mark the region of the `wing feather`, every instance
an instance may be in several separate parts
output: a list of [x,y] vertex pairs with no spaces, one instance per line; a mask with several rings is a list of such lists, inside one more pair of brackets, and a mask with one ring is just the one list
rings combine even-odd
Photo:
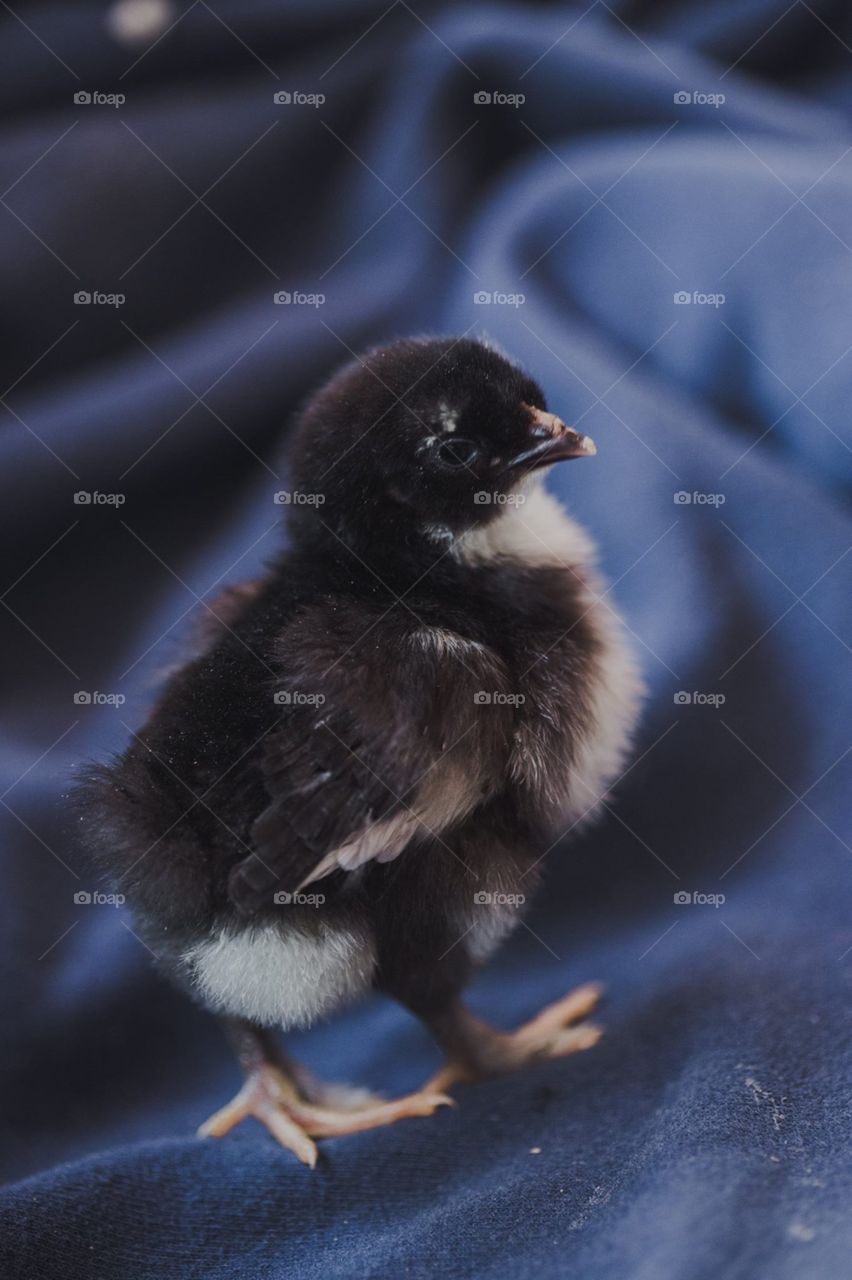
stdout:
[[[288,628],[279,645],[282,673],[277,692],[282,711],[280,723],[267,737],[261,769],[270,802],[252,825],[253,853],[232,870],[228,894],[240,910],[249,914],[270,902],[275,889],[296,892],[339,869],[350,871],[372,860],[383,862],[398,856],[420,835],[436,835],[467,814],[501,784],[512,736],[513,714],[508,703],[478,700],[481,691],[506,691],[507,675],[499,657],[482,645],[457,637],[449,644],[446,632],[389,617],[381,625],[363,626],[364,638],[350,637],[339,616],[317,607]],[[351,617],[349,630],[360,621]]]

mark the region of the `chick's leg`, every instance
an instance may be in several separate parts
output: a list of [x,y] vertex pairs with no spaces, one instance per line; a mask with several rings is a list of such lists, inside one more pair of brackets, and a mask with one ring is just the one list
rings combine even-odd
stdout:
[[574,990],[513,1032],[504,1034],[476,1018],[460,1003],[456,1002],[426,1019],[435,1037],[448,1054],[447,1064],[423,1087],[428,1090],[444,1091],[458,1083],[511,1072],[531,1063],[565,1056],[590,1048],[597,1043],[603,1034],[601,1028],[582,1021],[599,1003],[602,989],[596,984],[589,983]]
[[222,1136],[250,1115],[260,1121],[280,1144],[290,1150],[304,1163],[314,1167],[318,1154],[313,1138],[339,1136],[360,1132],[393,1123],[403,1118],[430,1115],[441,1105],[452,1105],[451,1099],[435,1091],[423,1090],[392,1101],[386,1101],[365,1091],[320,1083],[303,1067],[287,1059],[268,1030],[241,1019],[224,1019],[225,1029],[234,1047],[245,1077],[243,1086],[234,1098],[201,1126],[199,1136]]
[[298,1097],[295,1075],[291,1065],[280,1051],[268,1030],[239,1019],[223,1019],[223,1026],[234,1049],[244,1076],[243,1086],[233,1099],[207,1120],[197,1131],[200,1137],[222,1137],[245,1118],[252,1116],[265,1126],[281,1145],[292,1151],[304,1163],[313,1167],[317,1159],[317,1148],[306,1131],[292,1116],[292,1108]]

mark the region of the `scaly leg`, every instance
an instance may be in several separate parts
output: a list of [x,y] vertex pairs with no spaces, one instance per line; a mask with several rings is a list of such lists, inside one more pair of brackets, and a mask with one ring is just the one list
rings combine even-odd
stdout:
[[431,1115],[440,1105],[452,1105],[452,1100],[437,1091],[423,1090],[389,1102],[361,1090],[344,1090],[337,1086],[323,1086],[302,1067],[287,1060],[269,1031],[241,1019],[224,1019],[226,1030],[235,1048],[245,1079],[238,1094],[199,1128],[199,1136],[221,1137],[249,1115],[259,1120],[281,1145],[292,1151],[304,1164],[314,1167],[318,1154],[313,1137],[343,1136],[390,1124],[407,1117]]
[[475,1018],[463,1005],[457,1004],[428,1020],[433,1033],[448,1053],[447,1064],[423,1087],[426,1092],[444,1092],[455,1084],[512,1072],[532,1062],[557,1058],[590,1048],[599,1041],[603,1033],[601,1028],[581,1021],[598,1005],[603,990],[597,984],[589,983],[571,992],[560,1000],[546,1007],[539,1014],[512,1033],[500,1032]]

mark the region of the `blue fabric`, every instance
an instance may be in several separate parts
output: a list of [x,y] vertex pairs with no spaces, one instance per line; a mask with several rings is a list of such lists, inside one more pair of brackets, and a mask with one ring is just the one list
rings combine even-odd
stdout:
[[[33,5],[3,15],[3,317],[4,661],[2,969],[2,1274],[26,1277],[574,1276],[629,1279],[848,1276],[850,1171],[850,577],[852,446],[850,19],[830,0],[523,6],[197,0],[151,50],[121,41],[104,5]],[[542,379],[554,409],[597,439],[599,458],[558,470],[551,483],[594,532],[644,665],[650,693],[635,761],[598,826],[550,854],[546,892],[471,992],[479,1012],[506,1027],[588,978],[607,983],[606,1039],[592,1052],[459,1092],[458,1110],[327,1144],[313,1174],[251,1124],[221,1142],[196,1140],[194,1127],[234,1091],[238,1074],[215,1024],[159,979],[122,910],[73,897],[94,890],[66,797],[76,764],[119,748],[150,706],[158,674],[175,659],[200,596],[254,572],[277,545],[278,447],[291,407],[353,350],[399,333],[486,331]],[[438,1060],[425,1032],[399,1009],[377,999],[291,1041],[291,1050],[323,1074],[397,1092],[416,1086]],[[74,304],[76,290],[126,295],[122,306]],[[125,94],[124,104],[74,103],[79,92]],[[273,302],[275,291],[325,295],[323,304]],[[274,102],[275,92],[325,94],[324,104]],[[523,104],[474,102],[481,92],[525,95]],[[127,698],[75,704],[79,690]],[[125,497],[74,505],[76,491]],[[519,299],[476,303],[478,291]]]

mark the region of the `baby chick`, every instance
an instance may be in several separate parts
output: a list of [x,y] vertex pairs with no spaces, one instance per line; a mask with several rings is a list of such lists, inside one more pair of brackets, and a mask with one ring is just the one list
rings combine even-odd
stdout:
[[[306,1164],[317,1160],[314,1138],[352,1133],[435,1110],[453,1085],[591,1047],[601,1032],[583,1020],[599,1000],[597,986],[579,988],[510,1035],[487,1026],[468,1011],[461,996],[475,969],[516,926],[554,839],[592,814],[624,765],[641,689],[620,621],[600,596],[592,541],[542,485],[550,464],[595,454],[595,445],[548,411],[539,385],[491,347],[469,339],[415,339],[377,348],[342,369],[306,404],[290,434],[286,550],[259,581],[240,585],[215,604],[198,653],[171,678],[151,717],[114,765],[91,768],[82,789],[87,843],[133,910],[137,929],[171,979],[226,1021],[245,1073],[243,1089],[199,1131],[218,1136],[252,1114]],[[281,1053],[271,1030],[307,1026],[372,989],[391,995],[423,1021],[447,1054],[446,1066],[420,1092],[390,1102],[324,1087]]]

